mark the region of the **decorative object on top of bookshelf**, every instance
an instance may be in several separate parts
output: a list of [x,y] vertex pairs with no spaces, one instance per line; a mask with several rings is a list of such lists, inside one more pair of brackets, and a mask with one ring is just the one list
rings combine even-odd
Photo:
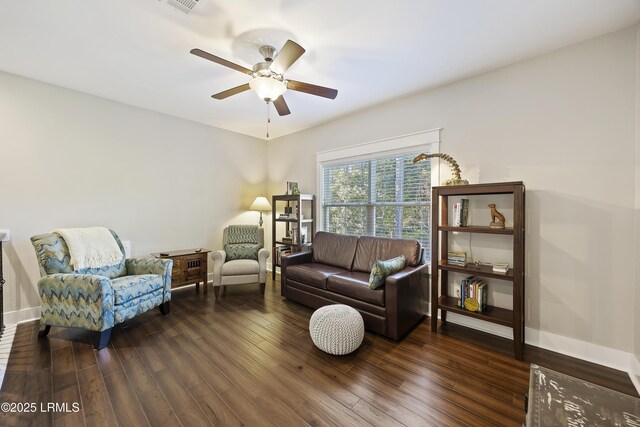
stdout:
[[255,211],[259,211],[260,213],[259,226],[262,227],[263,223],[263,211],[269,211],[271,210],[271,206],[267,199],[266,198],[262,196],[258,196],[255,200],[250,207],[250,210]]
[[440,158],[448,162],[450,167],[453,178],[444,181],[442,184],[446,186],[461,185],[467,185],[470,183],[466,180],[461,178],[461,171],[459,166],[457,162],[450,156],[444,153],[435,153],[427,154],[423,153],[413,158],[413,164],[431,158]]
[[286,194],[289,195],[298,195],[300,194],[297,182],[287,181],[287,185]]
[[449,251],[447,254],[447,262],[451,265],[466,266],[466,252],[459,252]]
[[505,228],[505,217],[498,210],[497,212],[496,205],[494,204],[489,204],[488,207],[491,208],[491,221],[489,225],[490,228],[503,229]]

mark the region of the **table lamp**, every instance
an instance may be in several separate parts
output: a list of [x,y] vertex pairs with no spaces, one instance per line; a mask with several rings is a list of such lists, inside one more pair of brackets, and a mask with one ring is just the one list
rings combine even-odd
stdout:
[[255,199],[250,208],[250,210],[257,211],[261,212],[260,213],[259,225],[261,228],[263,224],[263,220],[262,215],[263,211],[269,211],[271,210],[271,206],[267,199],[264,197],[260,196]]

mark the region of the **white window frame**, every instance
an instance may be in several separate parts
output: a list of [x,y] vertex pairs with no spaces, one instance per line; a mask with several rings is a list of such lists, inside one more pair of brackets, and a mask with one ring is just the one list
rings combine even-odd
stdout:
[[[317,224],[318,230],[324,230],[324,211],[322,205],[323,196],[322,189],[322,180],[323,166],[346,161],[357,161],[397,154],[400,155],[415,152],[440,153],[440,134],[441,128],[437,128],[406,135],[385,139],[316,153],[316,192],[317,196],[316,211]],[[432,159],[431,170],[431,185],[439,185],[440,179],[440,170],[439,159]]]

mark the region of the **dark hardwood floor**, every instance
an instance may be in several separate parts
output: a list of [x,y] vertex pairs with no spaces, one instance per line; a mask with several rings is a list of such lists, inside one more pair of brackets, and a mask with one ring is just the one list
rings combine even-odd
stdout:
[[[98,334],[75,329],[52,328],[49,338],[37,339],[38,322],[19,324],[0,396],[0,402],[43,403],[68,403],[68,412],[0,413],[0,425],[138,426],[207,425],[233,426],[312,425],[405,425],[410,426],[483,425],[520,426],[525,420],[524,395],[528,390],[529,362],[533,362],[633,395],[637,395],[626,373],[527,346],[524,363],[511,358],[512,342],[448,324],[440,334],[431,334],[428,319],[399,344],[368,332],[360,349],[349,356],[329,356],[315,348],[308,334],[308,321],[313,310],[282,299],[277,284],[268,283],[265,295],[260,295],[257,285],[231,288],[217,301],[212,291],[206,296],[190,287],[174,292],[170,315],[164,317],[155,309],[114,329],[110,345],[98,353],[91,347]],[[73,402],[80,406],[74,413]]]

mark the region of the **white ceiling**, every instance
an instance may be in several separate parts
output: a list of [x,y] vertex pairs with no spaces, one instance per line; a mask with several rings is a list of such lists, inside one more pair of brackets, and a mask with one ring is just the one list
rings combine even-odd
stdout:
[[281,118],[272,113],[271,138],[286,135],[400,96],[410,94],[632,25],[640,20],[640,0],[394,0],[202,0],[189,16],[170,7],[165,0],[120,0],[98,1],[59,0],[0,1],[0,70],[175,116],[261,138],[265,138],[266,105],[250,90],[219,102],[209,95],[248,82],[249,76],[189,54],[190,49],[197,47],[250,68],[261,57],[247,48],[247,37],[237,37],[246,32],[284,42],[288,34],[308,51],[286,74],[288,78],[339,89],[338,97],[334,101],[288,90],[285,97],[293,114]]

